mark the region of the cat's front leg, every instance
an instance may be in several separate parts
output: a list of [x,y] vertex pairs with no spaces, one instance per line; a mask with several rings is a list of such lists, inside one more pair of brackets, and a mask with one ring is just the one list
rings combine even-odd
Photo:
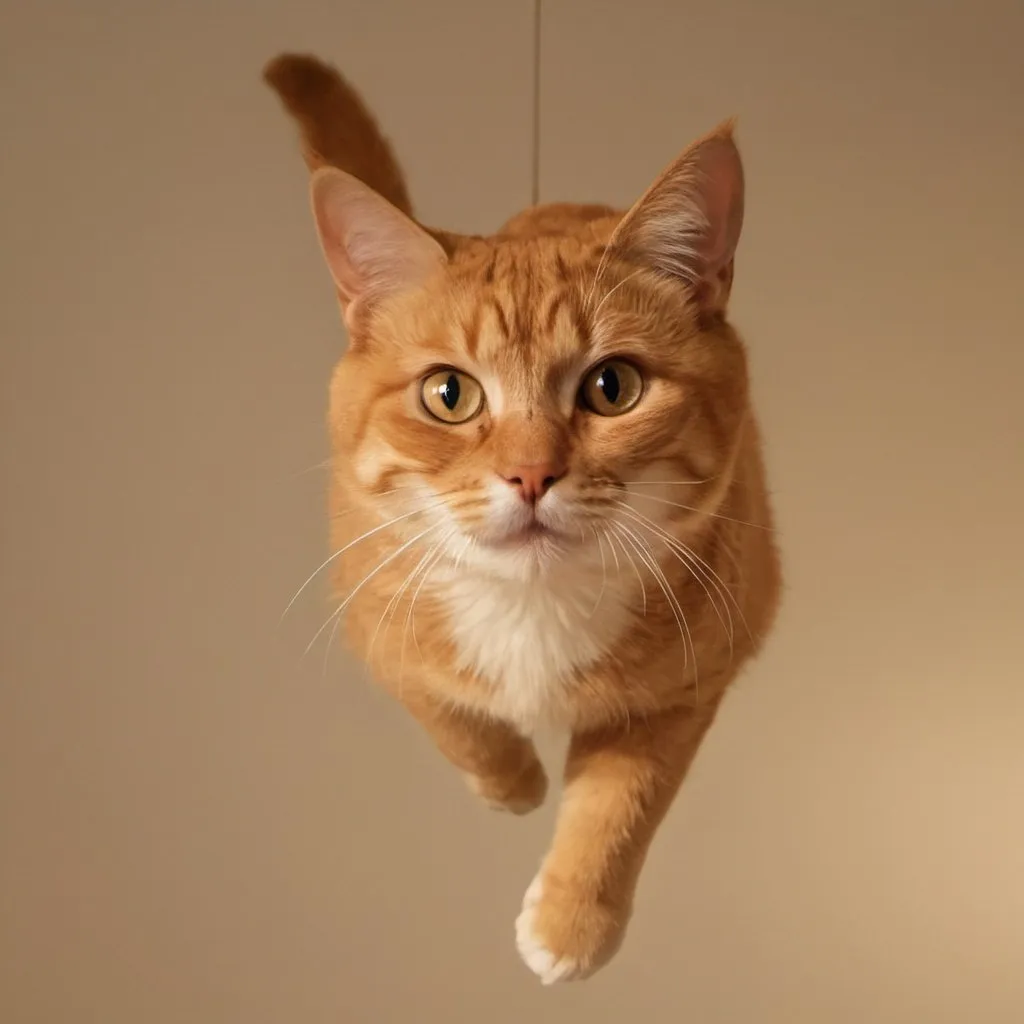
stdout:
[[442,754],[463,773],[469,788],[493,808],[522,815],[542,805],[547,789],[547,778],[532,743],[503,721],[483,716],[470,710],[447,705],[426,693],[404,694],[401,702],[429,733]]
[[573,735],[566,765],[566,784],[553,842],[542,868],[527,891],[516,927],[518,949],[525,962],[546,983],[586,977],[607,962],[620,946],[630,914],[636,882],[655,832],[665,815],[715,713],[715,706],[675,709],[599,731]]

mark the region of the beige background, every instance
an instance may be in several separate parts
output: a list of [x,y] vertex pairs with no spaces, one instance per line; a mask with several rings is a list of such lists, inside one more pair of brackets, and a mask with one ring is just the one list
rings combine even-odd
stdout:
[[280,630],[280,610],[323,553],[324,384],[342,338],[313,237],[292,132],[257,76],[264,60],[282,48],[309,48],[339,62],[363,88],[397,141],[425,218],[465,230],[488,230],[530,198],[532,3],[191,0],[176,4],[4,3],[0,39],[2,566],[0,583],[0,1020],[22,1022],[588,1022],[1007,1024],[1024,1019],[1024,409],[1024,200],[1024,7],[1019,2],[690,4],[545,0],[543,25],[542,197],[630,201],[679,147],[723,117],[737,112],[750,185],[734,312],[749,339],[789,572],[786,608],[770,650],[733,694],[652,854],[630,938],[615,965],[586,985],[543,991],[516,959],[511,923],[546,839],[553,809],[521,822],[486,814],[408,721],[339,652],[298,657],[326,614],[322,590],[306,595]]

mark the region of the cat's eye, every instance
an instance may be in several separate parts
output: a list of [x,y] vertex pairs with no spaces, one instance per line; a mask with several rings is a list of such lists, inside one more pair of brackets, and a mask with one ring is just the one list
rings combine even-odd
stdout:
[[422,405],[430,415],[443,422],[454,425],[464,423],[476,416],[483,409],[484,397],[482,388],[472,377],[453,369],[443,369],[432,374],[423,381],[421,392]]
[[611,360],[592,369],[584,379],[580,393],[581,399],[586,408],[598,415],[609,417],[621,415],[633,409],[641,398],[644,388],[643,378],[639,370],[631,364],[622,360]]

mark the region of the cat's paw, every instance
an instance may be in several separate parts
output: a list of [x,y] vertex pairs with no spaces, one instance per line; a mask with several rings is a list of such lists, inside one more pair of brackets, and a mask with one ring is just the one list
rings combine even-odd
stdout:
[[546,796],[548,783],[543,767],[538,759],[534,758],[521,773],[510,778],[504,777],[487,777],[466,773],[465,778],[470,789],[484,800],[489,807],[519,815],[529,813],[542,805]]
[[526,891],[521,912],[516,921],[516,941],[520,957],[545,985],[566,981],[584,979],[606,964],[616,953],[621,943],[629,915],[628,910],[619,911],[574,889],[572,885],[557,882],[540,872]]

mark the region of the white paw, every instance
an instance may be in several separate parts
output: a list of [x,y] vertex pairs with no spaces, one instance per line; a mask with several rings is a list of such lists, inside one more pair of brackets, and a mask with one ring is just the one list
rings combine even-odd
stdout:
[[539,873],[531,883],[525,894],[521,911],[516,921],[516,944],[521,957],[527,966],[539,977],[543,984],[548,985],[563,981],[567,981],[582,977],[583,973],[580,963],[570,958],[556,959],[555,955],[543,945],[535,933],[534,922],[536,907],[542,896],[543,883]]
[[518,800],[513,798],[503,801],[495,799],[487,792],[481,779],[469,772],[464,772],[463,776],[470,791],[482,800],[487,807],[495,811],[508,812],[515,814],[524,814],[533,809],[537,805],[526,800]]
[[529,784],[524,791],[510,794],[502,799],[498,799],[490,792],[481,778],[469,772],[462,773],[468,787],[476,796],[480,797],[489,808],[518,815],[524,815],[536,809],[543,801],[546,792],[547,782],[539,763],[529,777]]
[[496,801],[490,798],[485,791],[485,788],[481,779],[471,772],[463,771],[462,776],[470,792],[483,800],[485,804],[494,809],[502,809],[500,804]]

